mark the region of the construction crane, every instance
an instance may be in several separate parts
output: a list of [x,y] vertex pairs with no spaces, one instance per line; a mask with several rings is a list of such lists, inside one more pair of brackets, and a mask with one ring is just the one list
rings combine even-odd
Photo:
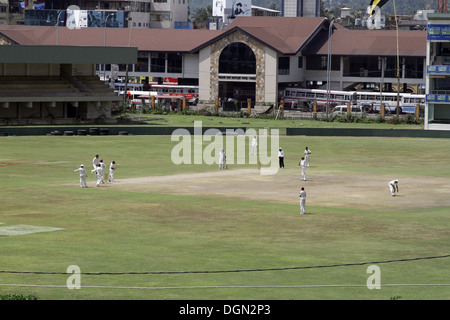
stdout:
[[449,12],[447,10],[447,0],[437,0],[437,13],[445,13]]

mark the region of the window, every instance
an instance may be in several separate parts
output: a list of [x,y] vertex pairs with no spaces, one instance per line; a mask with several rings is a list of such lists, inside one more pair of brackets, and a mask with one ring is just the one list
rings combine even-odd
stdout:
[[251,74],[256,74],[256,59],[254,54],[251,48],[244,43],[236,42],[237,43],[232,43],[225,47],[222,52],[219,59],[219,73]]
[[[327,63],[328,57],[327,55],[323,55],[321,56],[308,56],[306,60],[306,69],[309,70],[327,70]],[[340,70],[340,57],[338,56],[332,56],[331,59],[331,70],[336,71]]]
[[148,72],[148,57],[145,53],[141,52],[140,52],[137,60],[137,64],[135,66],[135,71],[138,72]]
[[181,55],[177,53],[170,53],[168,54],[167,65],[167,72],[170,73],[181,73],[182,71],[182,55]]
[[278,62],[278,74],[281,75],[287,75],[289,74],[290,64],[290,57],[279,57]]
[[298,68],[303,68],[303,58],[304,57],[300,56],[298,58]]
[[152,54],[151,52],[151,64],[150,71],[153,72],[165,72],[165,54],[163,53],[157,53],[153,52]]
[[419,79],[423,78],[423,66],[424,66],[422,58],[405,58],[405,66],[404,64],[405,72],[405,78],[419,78]]
[[165,21],[171,21],[171,13],[169,12],[159,12],[161,11],[153,13],[150,14],[151,18],[151,21],[156,21],[160,22]]

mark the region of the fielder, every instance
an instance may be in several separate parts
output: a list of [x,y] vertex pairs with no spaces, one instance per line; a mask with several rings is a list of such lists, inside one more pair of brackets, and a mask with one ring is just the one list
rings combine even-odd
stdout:
[[390,181],[388,184],[388,185],[390,189],[391,195],[394,196],[395,196],[397,192],[398,194],[399,189],[398,188],[398,179],[397,179]]
[[97,182],[96,186],[99,188],[103,180],[103,169],[101,165],[100,166],[100,162],[95,169],[90,172],[95,173],[95,177],[97,178]]
[[96,170],[97,166],[99,162],[99,155],[97,154],[93,159],[92,163],[93,165],[93,170]]
[[87,177],[86,171],[83,164],[81,164],[79,168],[73,171],[75,172],[79,172],[80,176],[80,187],[83,188],[88,188],[86,181],[86,175]]
[[103,184],[105,183],[104,178],[104,168],[107,166],[103,163],[103,159],[100,159],[100,163],[99,164],[102,169],[101,172],[102,174],[101,179],[101,183]]
[[116,164],[115,166],[115,161],[113,161],[110,163],[109,170],[109,176],[108,181],[112,183],[113,181],[114,183],[114,170],[118,169],[117,168]]
[[257,138],[255,135],[252,140],[251,149],[251,154],[253,155],[257,155]]
[[226,165],[226,154],[224,150],[222,149],[220,153],[219,154],[219,169],[225,169]]
[[304,155],[306,167],[309,167],[309,156],[311,153],[312,152],[308,149],[307,145],[306,148],[304,152]]
[[304,157],[302,157],[300,162],[299,163],[300,167],[301,165],[301,179],[302,181],[306,181],[306,161]]
[[306,212],[306,190],[305,192],[304,187],[302,187],[299,195],[300,199],[300,214],[305,214]]

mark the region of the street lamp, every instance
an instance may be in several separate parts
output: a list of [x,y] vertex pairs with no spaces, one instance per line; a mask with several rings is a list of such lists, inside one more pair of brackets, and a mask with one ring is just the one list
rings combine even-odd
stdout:
[[327,119],[329,116],[330,100],[330,96],[331,76],[331,55],[332,47],[331,43],[332,29],[334,21],[335,20],[331,20],[329,25],[328,36],[328,46],[327,67],[327,94],[326,111],[326,115]]
[[[55,27],[57,27],[57,43],[55,44],[59,45],[59,26],[60,22],[64,22],[62,21],[60,21],[60,15],[65,11],[60,11],[57,16]],[[48,17],[46,21],[46,23],[50,23],[51,21],[49,17]]]
[[[105,19],[104,28],[104,47],[106,47],[106,29],[107,21],[110,16],[114,16],[115,14],[113,13],[111,13],[107,15]],[[104,72],[104,82],[106,82],[106,64],[103,64]]]

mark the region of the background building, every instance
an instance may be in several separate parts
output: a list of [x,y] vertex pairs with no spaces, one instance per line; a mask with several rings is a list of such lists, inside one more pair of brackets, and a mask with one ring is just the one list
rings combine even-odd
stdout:
[[281,6],[282,8],[282,16],[287,17],[320,17],[320,0],[282,0]]
[[427,41],[427,50],[426,63],[427,67],[426,76],[426,104],[424,125],[425,129],[440,130],[450,130],[450,35],[448,31],[450,28],[450,14],[444,13],[437,13],[435,14],[428,14]]
[[[71,6],[76,6],[81,9],[86,17],[90,27],[105,26],[105,18],[111,13],[115,13],[114,17],[110,17],[107,22],[107,27],[122,27],[145,28],[185,28],[188,24],[188,0],[136,0],[130,1],[98,0],[79,0],[75,1],[63,0],[46,0],[44,6],[36,4],[41,3],[34,0],[27,1],[25,6],[21,5],[21,1],[13,0],[9,0],[9,5],[0,11],[0,18],[3,24],[16,25],[16,24],[41,25],[50,25],[51,17],[59,14],[60,11],[65,11]],[[69,17],[66,16],[63,22]],[[37,11],[25,13],[28,11]]]

